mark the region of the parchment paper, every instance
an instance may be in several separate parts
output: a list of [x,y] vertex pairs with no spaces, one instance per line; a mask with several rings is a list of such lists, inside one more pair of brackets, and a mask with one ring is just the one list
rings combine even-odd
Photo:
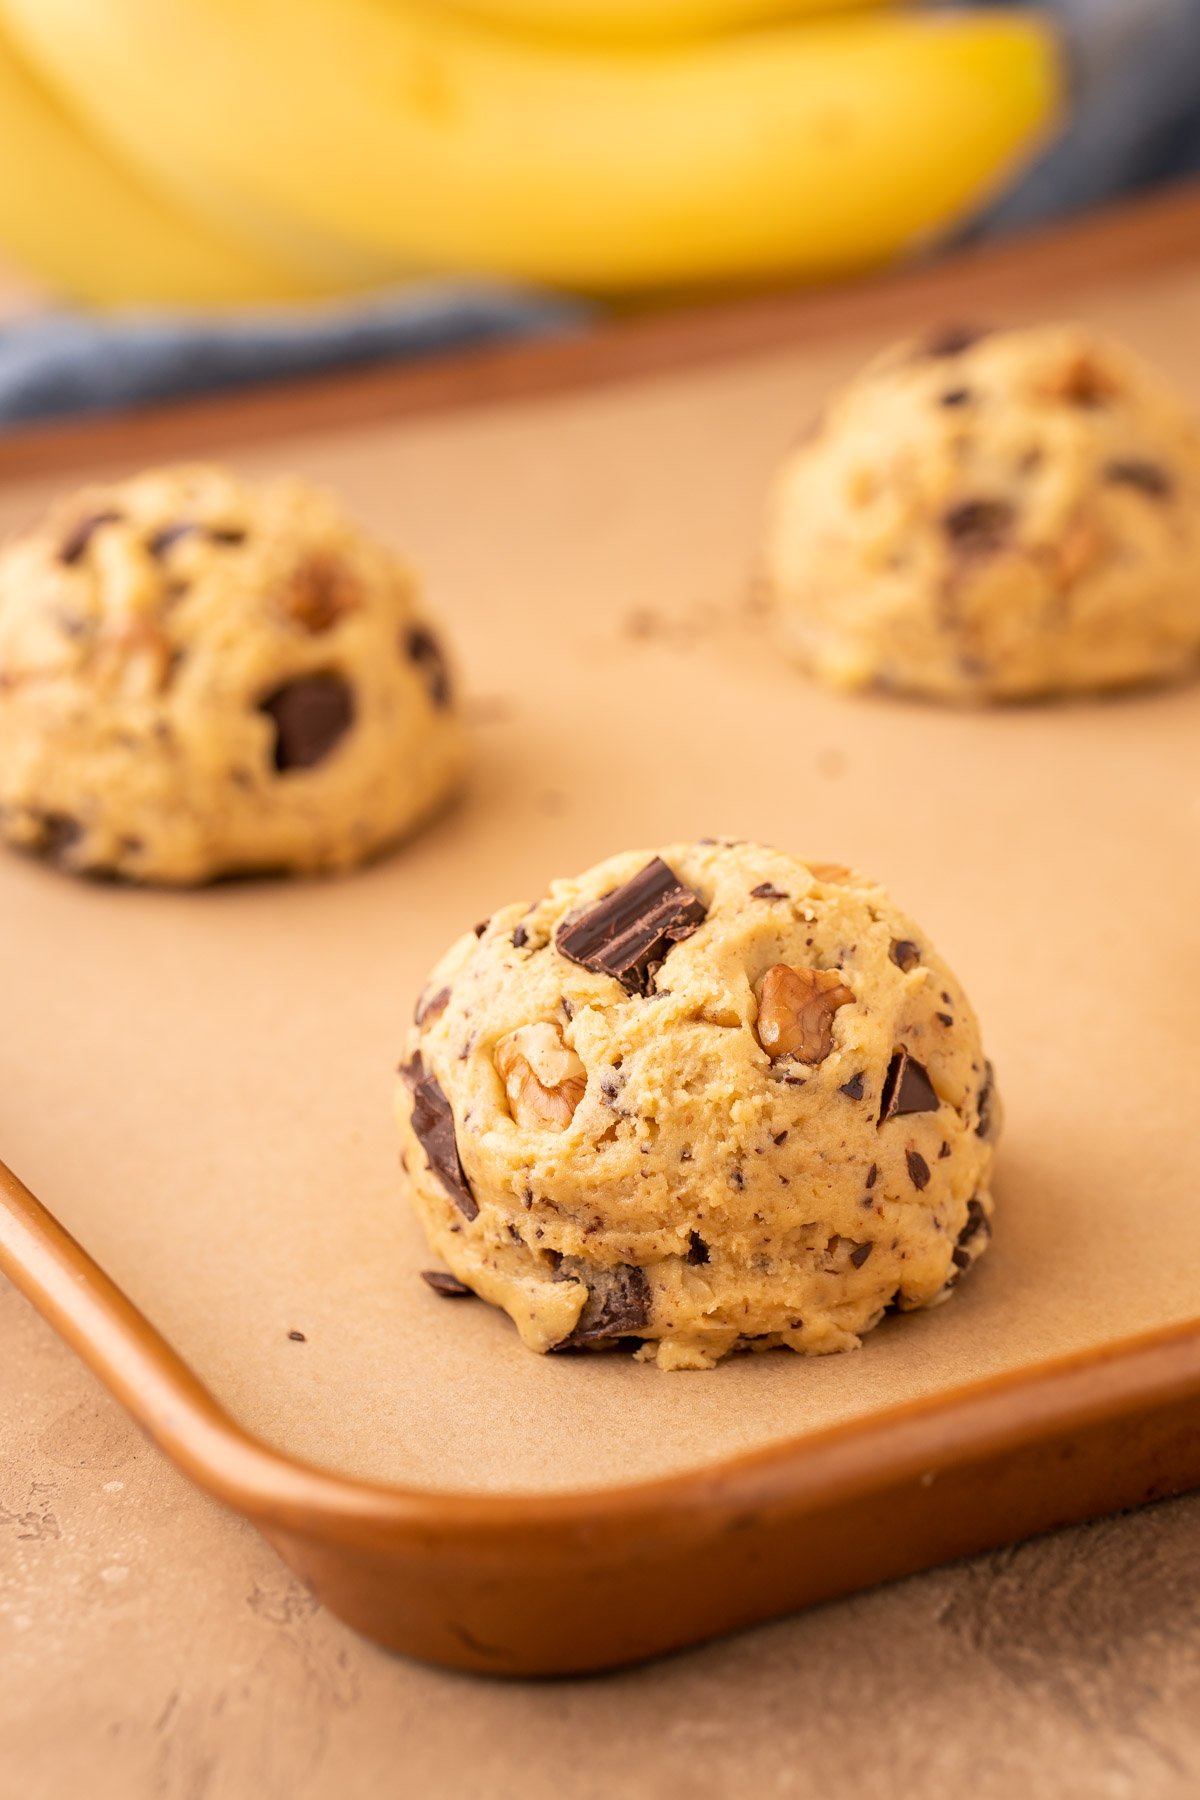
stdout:
[[[1200,1310],[1200,1208],[1196,1203],[1200,689],[972,717],[896,702],[830,698],[782,665],[745,606],[764,485],[776,460],[831,386],[878,345],[860,338],[641,384],[260,447],[229,458],[252,472],[288,468],[330,483],[419,565],[460,646],[476,721],[477,765],[470,797],[421,838],[381,865],[340,882],[235,884],[181,896],[78,883],[13,855],[0,856],[0,1152],[108,1268],[238,1417],[274,1443],[337,1469],[424,1485],[496,1490],[595,1485],[688,1467],[985,1375],[1194,1315]],[[877,872],[949,957],[979,1009],[1007,1103],[994,1249],[949,1306],[885,1324],[858,1354],[808,1362],[782,1353],[738,1360],[714,1373],[666,1376],[622,1358],[539,1359],[522,1349],[506,1319],[478,1304],[441,1302],[416,1276],[431,1261],[406,1210],[389,1116],[393,1070],[421,975],[452,935],[493,908],[616,849],[717,832],[754,837]],[[1200,363],[1193,350],[1200,280],[1175,274],[1146,291],[1132,282],[1076,295],[1069,310],[1121,331],[1168,369],[1200,405]],[[0,495],[0,526],[35,513],[48,487],[28,482]]]

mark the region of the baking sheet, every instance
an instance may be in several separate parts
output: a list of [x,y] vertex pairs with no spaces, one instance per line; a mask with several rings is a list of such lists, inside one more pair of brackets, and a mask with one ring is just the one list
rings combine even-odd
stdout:
[[[594,1486],[683,1469],[1007,1369],[1194,1316],[1200,1311],[1200,1213],[1194,1195],[1200,788],[1200,694],[1196,689],[977,717],[824,694],[782,666],[745,603],[765,481],[796,428],[879,341],[875,334],[633,385],[257,446],[230,458],[252,474],[286,467],[337,486],[358,513],[418,563],[461,648],[476,725],[476,778],[465,802],[402,853],[342,882],[233,884],[186,896],[77,884],[24,859],[0,857],[0,919],[5,1029],[0,1046],[0,1153],[61,1216],[242,1421],[276,1445],[341,1471],[434,1487],[503,1491]],[[390,1118],[392,1074],[421,976],[452,935],[490,910],[616,849],[720,832],[753,837],[878,873],[958,970],[979,1010],[1006,1099],[994,1248],[950,1306],[883,1324],[859,1353],[814,1362],[779,1353],[671,1377],[621,1358],[539,1359],[522,1349],[506,1319],[477,1304],[440,1302],[416,1276],[430,1260],[404,1205]],[[1097,284],[1055,307],[1123,332],[1200,400],[1200,362],[1192,352],[1200,274]],[[0,527],[36,512],[51,484],[11,483],[0,496]]]

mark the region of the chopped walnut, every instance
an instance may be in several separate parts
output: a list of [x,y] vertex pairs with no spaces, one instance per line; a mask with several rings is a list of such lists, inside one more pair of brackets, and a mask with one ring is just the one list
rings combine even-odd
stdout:
[[283,609],[289,617],[310,634],[319,635],[331,629],[347,613],[355,609],[359,602],[358,584],[349,569],[328,555],[312,554],[296,567],[282,596]]
[[1092,352],[1085,350],[1073,354],[1060,368],[1045,376],[1039,384],[1039,392],[1047,398],[1086,408],[1098,407],[1119,396],[1121,391],[1120,381],[1112,371],[1102,365]]
[[807,865],[812,875],[819,881],[831,883],[838,883],[848,881],[852,873],[849,868],[839,863],[819,861],[810,861]]
[[561,1131],[569,1125],[586,1088],[586,1071],[580,1059],[563,1041],[557,1026],[546,1021],[519,1028],[498,1042],[494,1055],[495,1066],[504,1084],[512,1117],[520,1127]]
[[835,1011],[857,998],[836,970],[821,970],[777,964],[766,971],[759,992],[758,1035],[762,1046],[772,1058],[791,1057],[811,1065],[823,1061],[832,1051],[832,1027]]

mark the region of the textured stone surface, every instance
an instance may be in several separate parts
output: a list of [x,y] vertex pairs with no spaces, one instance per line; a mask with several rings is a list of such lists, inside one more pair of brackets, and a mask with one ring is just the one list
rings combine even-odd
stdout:
[[308,1800],[406,1793],[428,1800],[654,1800],[854,1794],[857,1800],[968,1794],[975,1800],[1182,1800],[1200,1791],[1200,1495],[944,1569],[629,1673],[589,1682],[494,1684],[436,1672],[378,1652],[321,1611],[251,1530],[194,1491],[156,1452],[13,1291],[0,1285],[0,1793],[34,1800]]

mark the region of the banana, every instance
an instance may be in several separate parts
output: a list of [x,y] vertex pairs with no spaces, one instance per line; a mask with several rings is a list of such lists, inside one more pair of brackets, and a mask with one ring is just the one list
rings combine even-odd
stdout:
[[172,201],[161,198],[140,176],[127,173],[105,149],[82,133],[0,32],[0,113],[5,171],[0,183],[0,246],[29,271],[64,296],[104,306],[125,302],[221,305],[298,297],[313,290],[297,274],[227,240],[205,222],[191,222]]
[[450,0],[456,10],[501,27],[572,38],[627,41],[710,35],[794,19],[813,13],[828,13],[881,4],[897,4],[899,0]]
[[412,0],[0,0],[0,9],[29,55],[98,132],[189,201],[240,227],[249,222],[363,265],[496,275],[604,293],[785,273],[812,276],[877,264],[957,220],[1032,150],[1053,117],[1060,83],[1050,30],[1028,11],[914,14],[866,13],[666,47],[585,50],[498,32]]

